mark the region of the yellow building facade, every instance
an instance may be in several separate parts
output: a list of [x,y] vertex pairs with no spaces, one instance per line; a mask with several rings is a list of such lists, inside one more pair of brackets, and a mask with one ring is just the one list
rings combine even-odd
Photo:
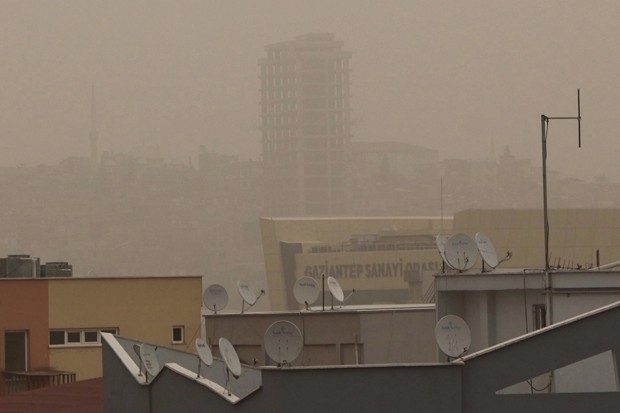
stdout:
[[176,277],[113,278],[62,278],[45,280],[49,283],[49,368],[77,373],[77,381],[101,376],[102,372],[100,334],[103,330],[124,336],[139,337],[143,341],[183,350],[190,348],[194,337],[200,337],[202,294],[202,276],[182,276]]

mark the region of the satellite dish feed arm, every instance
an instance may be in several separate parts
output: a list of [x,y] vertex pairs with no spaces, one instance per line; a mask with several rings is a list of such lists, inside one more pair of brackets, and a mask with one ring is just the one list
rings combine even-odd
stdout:
[[[253,307],[259,301],[262,296],[266,294],[265,290],[261,288],[260,293],[256,299],[253,304],[248,303],[247,309],[249,309]],[[244,313],[246,301],[243,298],[242,301],[242,308],[241,312],[242,314]]]
[[347,297],[346,296],[344,300],[343,303],[347,301],[355,294],[356,290],[354,289],[352,289],[352,290]]
[[506,255],[503,259],[499,261],[498,266],[502,263],[511,259],[512,257],[512,253],[511,251],[507,251]]

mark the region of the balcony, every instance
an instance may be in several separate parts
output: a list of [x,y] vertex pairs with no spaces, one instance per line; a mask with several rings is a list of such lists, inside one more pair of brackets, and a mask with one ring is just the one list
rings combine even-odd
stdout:
[[49,370],[40,370],[38,371],[12,372],[2,372],[4,379],[4,395],[8,395],[41,388],[76,382],[76,373],[72,372]]

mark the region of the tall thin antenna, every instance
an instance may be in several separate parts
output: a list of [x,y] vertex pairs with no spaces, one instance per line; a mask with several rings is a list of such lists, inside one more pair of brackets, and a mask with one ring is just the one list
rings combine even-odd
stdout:
[[440,222],[440,234],[444,235],[444,224],[443,203],[443,177],[444,176],[440,177],[440,215],[441,213]]
[[578,118],[577,116],[578,124],[578,147],[581,148],[581,122],[580,103],[580,91],[578,87],[577,92],[577,98]]
[[542,170],[543,178],[543,197],[544,219],[545,249],[545,269],[547,272],[550,268],[549,261],[549,249],[548,245],[549,239],[548,211],[547,202],[547,175],[546,170],[547,148],[546,144],[547,140],[548,128],[549,120],[578,120],[578,145],[581,149],[581,125],[580,102],[580,90],[577,88],[577,97],[578,115],[575,117],[550,117],[543,114],[541,117],[542,147],[542,156],[543,166]]
[[92,169],[96,169],[98,161],[98,136],[96,118],[96,110],[95,91],[95,87],[93,82],[91,88],[91,98],[90,117],[91,125],[89,137],[90,143],[90,161]]
[[577,88],[577,103],[578,115],[575,117],[551,117],[541,114],[542,154],[542,167],[543,189],[543,203],[544,225],[545,275],[545,288],[547,296],[547,309],[548,325],[553,324],[552,291],[552,285],[550,272],[549,255],[549,231],[548,212],[547,189],[547,169],[546,165],[547,153],[547,141],[549,120],[578,120],[578,146],[581,147],[581,124],[580,101],[580,90]]

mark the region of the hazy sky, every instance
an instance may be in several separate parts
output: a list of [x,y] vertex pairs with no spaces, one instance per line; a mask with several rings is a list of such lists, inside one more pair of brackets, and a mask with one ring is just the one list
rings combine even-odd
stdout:
[[90,88],[95,83],[100,149],[126,151],[138,146],[156,144],[169,159],[185,162],[202,145],[213,151],[239,154],[244,158],[260,157],[258,60],[264,53],[264,46],[311,32],[333,32],[352,53],[352,97],[355,140],[400,140],[440,150],[442,157],[486,159],[509,144],[515,155],[541,161],[540,115],[576,116],[576,88],[582,91],[583,149],[577,150],[576,124],[572,121],[552,121],[549,131],[549,167],[589,178],[603,173],[620,182],[615,153],[619,148],[620,58],[616,43],[620,37],[620,2],[613,0],[582,1],[562,0],[462,0],[367,0],[157,1],[153,0],[59,1],[0,0],[0,165],[55,163],[69,155],[88,155]]

